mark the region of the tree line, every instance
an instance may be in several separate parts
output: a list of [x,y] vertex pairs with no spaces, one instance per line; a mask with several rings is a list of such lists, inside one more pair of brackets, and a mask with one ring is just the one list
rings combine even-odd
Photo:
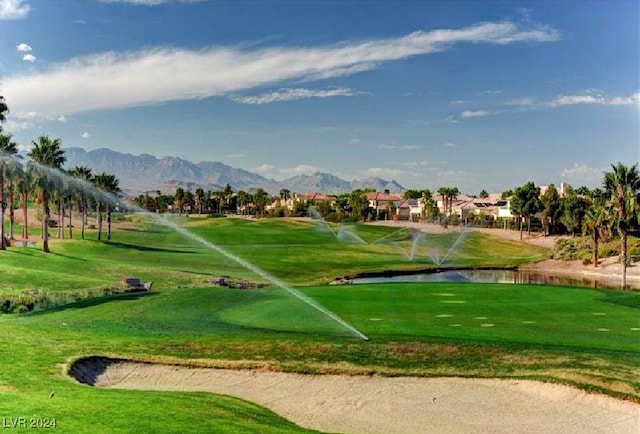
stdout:
[[[52,139],[45,135],[41,135],[31,143],[31,149],[28,153],[29,160],[24,164],[18,152],[18,147],[11,134],[5,134],[2,127],[8,112],[8,107],[3,97],[0,98],[0,250],[5,250],[9,243],[15,239],[15,210],[20,207],[23,213],[22,240],[29,240],[29,228],[28,209],[30,201],[34,200],[41,206],[43,251],[49,254],[49,230],[57,226],[59,239],[65,237],[65,218],[68,218],[69,238],[73,238],[72,212],[74,207],[81,213],[81,238],[85,239],[85,225],[90,207],[95,207],[98,230],[98,240],[102,238],[103,212],[107,215],[107,240],[111,239],[112,213],[115,207],[113,196],[120,194],[119,181],[115,175],[104,172],[94,174],[90,168],[85,166],[77,166],[67,171],[62,169],[66,161],[65,152],[62,148],[60,139]],[[8,207],[9,213],[9,235],[5,233],[5,214]],[[56,208],[58,221],[51,221],[51,204]]]

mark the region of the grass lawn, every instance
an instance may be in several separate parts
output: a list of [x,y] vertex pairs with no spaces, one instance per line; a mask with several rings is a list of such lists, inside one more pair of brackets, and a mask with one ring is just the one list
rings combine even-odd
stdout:
[[[52,242],[53,255],[44,255],[36,249],[12,248],[0,254],[0,267],[4,277],[0,301],[38,289],[49,294],[67,294],[75,302],[19,315],[0,315],[0,417],[56,418],[57,431],[69,432],[306,432],[271,412],[240,400],[204,393],[166,393],[99,389],[74,383],[63,370],[73,359],[88,355],[110,355],[142,360],[217,366],[253,367],[296,372],[396,375],[510,377],[560,382],[640,402],[640,293],[543,286],[450,283],[390,284],[335,286],[319,285],[340,276],[365,271],[432,267],[426,256],[409,262],[405,254],[413,243],[392,228],[356,226],[351,229],[369,244],[340,243],[332,233],[308,222],[279,220],[183,219],[182,223],[198,235],[255,264],[291,284],[371,337],[371,342],[360,341],[342,327],[281,289],[235,290],[208,285],[210,276],[225,275],[240,279],[261,279],[232,261],[165,228],[143,224],[115,233],[113,242],[79,241]],[[507,266],[547,256],[545,250],[469,232],[453,255],[459,265]],[[125,274],[155,281],[152,293],[86,298],[88,291],[117,285]],[[445,249],[457,240],[457,233],[431,240]]]

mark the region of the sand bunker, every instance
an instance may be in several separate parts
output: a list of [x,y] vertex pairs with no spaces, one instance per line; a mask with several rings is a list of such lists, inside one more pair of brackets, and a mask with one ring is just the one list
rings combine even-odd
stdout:
[[331,432],[354,433],[418,433],[422,432],[445,433],[478,432],[505,433],[638,433],[640,425],[640,406],[601,395],[591,395],[570,387],[520,380],[441,378],[395,378],[329,375],[314,376],[273,372],[194,368],[91,357],[75,363],[70,372],[78,381],[101,387],[144,390],[183,391],[205,391],[238,397],[261,405],[304,427]]

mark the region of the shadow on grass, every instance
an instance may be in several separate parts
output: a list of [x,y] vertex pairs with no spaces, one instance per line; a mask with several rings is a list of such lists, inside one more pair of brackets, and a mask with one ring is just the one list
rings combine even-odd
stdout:
[[640,294],[636,292],[628,291],[605,290],[601,290],[600,293],[604,295],[604,298],[600,299],[599,301],[605,302],[640,310]]
[[55,252],[51,251],[50,254],[54,256],[57,256],[65,258],[83,262],[89,262],[85,259],[73,256],[71,256]]
[[166,249],[168,248],[155,247],[129,243],[113,241],[101,241],[99,242],[113,247],[125,249],[130,250],[135,250],[147,252],[157,252],[172,253],[191,254],[198,253],[198,252],[190,250]]
[[83,309],[101,305],[106,303],[118,301],[134,301],[145,297],[152,297],[159,294],[158,292],[147,292],[143,293],[135,293],[119,294],[94,297],[85,299],[55,307],[28,312],[20,315],[29,316],[39,316],[51,313],[60,312],[72,309]]

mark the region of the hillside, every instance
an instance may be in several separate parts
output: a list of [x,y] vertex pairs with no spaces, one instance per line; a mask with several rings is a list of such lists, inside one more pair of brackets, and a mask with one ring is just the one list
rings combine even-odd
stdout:
[[281,188],[300,193],[314,191],[330,194],[338,194],[348,192],[358,188],[373,188],[380,191],[387,189],[395,193],[401,192],[406,189],[394,180],[390,181],[378,178],[370,178],[362,180],[347,181],[330,174],[318,172],[312,175],[298,175],[279,181],[266,178],[256,173],[226,165],[219,162],[207,162],[195,163],[176,157],[166,157],[160,158],[147,154],[136,155],[119,152],[104,148],[88,151],[81,148],[65,148],[67,160],[65,168],[70,168],[79,165],[85,165],[91,167],[94,173],[105,172],[115,174],[119,180],[122,189],[129,194],[138,194],[146,192],[165,191],[174,191],[178,186],[192,190],[200,186],[209,190],[220,190],[228,183],[236,190],[252,191],[260,187],[264,188],[272,194],[277,194]]

